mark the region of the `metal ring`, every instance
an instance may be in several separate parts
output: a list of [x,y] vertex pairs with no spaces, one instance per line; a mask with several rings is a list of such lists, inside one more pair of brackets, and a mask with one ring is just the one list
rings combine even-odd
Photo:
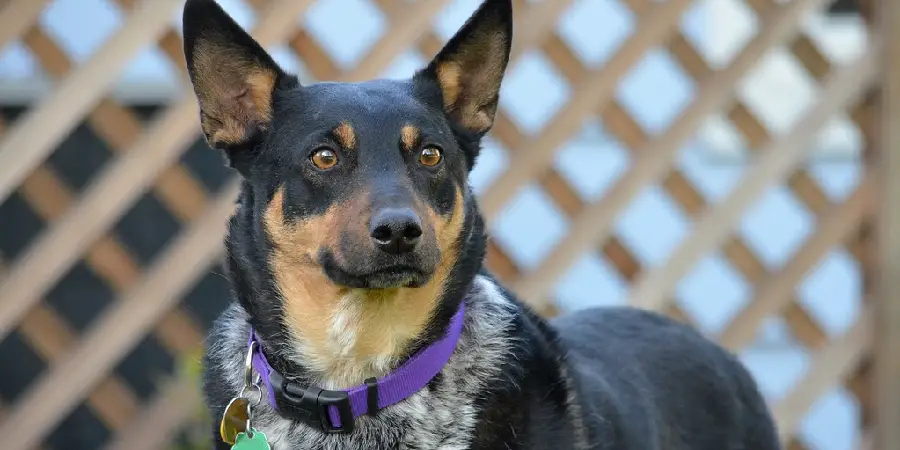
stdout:
[[251,341],[249,345],[245,360],[245,366],[244,381],[245,387],[253,385],[253,368],[252,363],[254,350],[256,349],[257,343],[256,341]]
[[[251,402],[253,406],[257,406],[261,403],[262,394],[261,389],[258,383],[255,383],[247,386],[242,387],[237,397],[248,399],[248,408]],[[246,395],[248,393],[253,393],[257,394],[254,400],[250,396]]]

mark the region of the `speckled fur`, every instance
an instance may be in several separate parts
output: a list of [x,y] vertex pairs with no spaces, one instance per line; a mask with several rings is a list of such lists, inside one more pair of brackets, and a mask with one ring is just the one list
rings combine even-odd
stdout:
[[[441,373],[441,379],[430,389],[424,389],[400,404],[386,409],[374,417],[366,416],[358,419],[355,432],[351,436],[327,435],[301,424],[291,422],[277,415],[266,401],[254,408],[255,426],[266,433],[274,449],[312,449],[331,450],[382,449],[386,448],[460,450],[469,448],[477,419],[476,398],[500,375],[501,365],[497,363],[508,359],[516,342],[509,337],[517,306],[501,294],[491,280],[478,277],[467,300],[467,314],[463,332],[454,355]],[[228,391],[236,395],[243,385],[243,368],[249,330],[246,313],[235,303],[217,322],[209,340],[208,365],[223,375]],[[221,402],[212,409],[225,408]]]

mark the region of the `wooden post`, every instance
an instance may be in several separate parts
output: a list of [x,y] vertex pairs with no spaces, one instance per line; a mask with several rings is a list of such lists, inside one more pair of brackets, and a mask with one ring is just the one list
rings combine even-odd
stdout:
[[875,251],[877,255],[876,298],[878,312],[876,320],[876,338],[874,354],[875,373],[874,387],[877,404],[875,404],[875,450],[900,450],[900,3],[896,0],[880,0],[877,33],[883,43],[883,60],[878,147],[871,173],[880,185],[880,202]]

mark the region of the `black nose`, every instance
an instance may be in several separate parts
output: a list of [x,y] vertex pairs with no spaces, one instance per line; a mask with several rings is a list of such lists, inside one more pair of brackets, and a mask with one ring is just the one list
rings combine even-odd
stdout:
[[394,254],[408,253],[414,249],[422,233],[419,217],[410,208],[387,208],[379,211],[373,216],[370,226],[370,234],[376,246],[381,250],[387,253]]

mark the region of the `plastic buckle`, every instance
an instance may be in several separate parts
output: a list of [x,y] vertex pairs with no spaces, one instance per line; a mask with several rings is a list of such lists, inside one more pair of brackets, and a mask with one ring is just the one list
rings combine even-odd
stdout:
[[[304,389],[296,384],[285,380],[280,375],[270,374],[273,387],[276,391],[276,401],[278,409],[284,413],[288,413],[288,417],[302,422],[312,427],[317,428],[328,434],[345,434],[353,431],[355,423],[348,394],[344,391],[325,390],[312,386]],[[331,406],[337,407],[341,425],[339,428],[330,422],[329,410]]]
[[367,412],[370,416],[375,417],[379,410],[379,392],[377,380],[375,377],[364,380],[367,387]]

